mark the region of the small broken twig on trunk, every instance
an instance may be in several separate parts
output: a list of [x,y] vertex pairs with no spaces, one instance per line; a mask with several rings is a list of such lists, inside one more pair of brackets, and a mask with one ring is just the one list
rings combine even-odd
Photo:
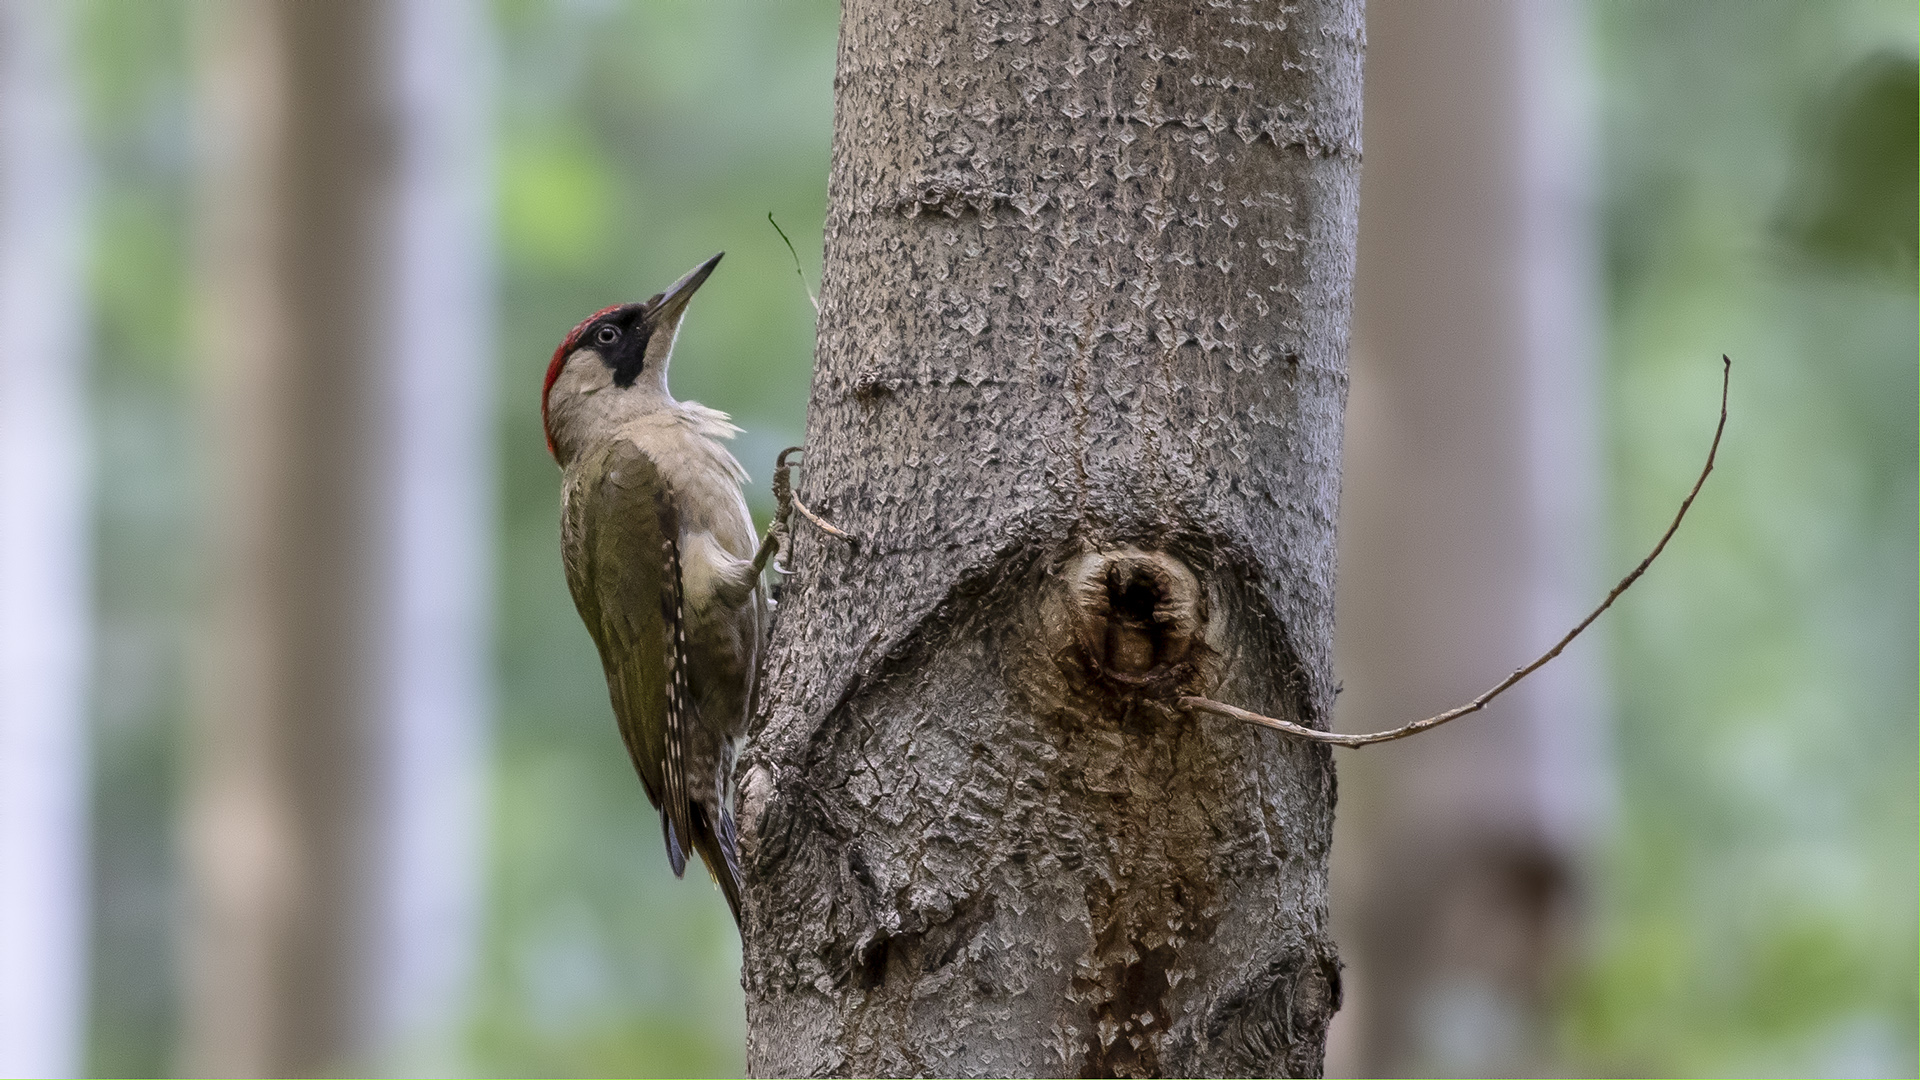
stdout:
[[799,278],[806,294],[817,316],[820,314],[820,305],[811,287],[807,282],[795,249],[791,241],[777,223],[770,211],[767,216],[770,223],[788,248],[796,269],[796,274]]
[[1427,731],[1460,717],[1480,711],[1514,685],[1555,658],[1641,577],[1675,534],[1711,471],[1726,423],[1731,360],[1723,354],[1723,381],[1719,417],[1704,467],[1672,521],[1648,555],[1610,591],[1602,603],[1542,655],[1518,669],[1489,690],[1465,704],[1445,712],[1386,731],[1354,735],[1312,729],[1288,721],[1272,718],[1199,696],[1180,696],[1177,703],[1188,710],[1207,712],[1264,726],[1304,739],[1336,746],[1355,747],[1396,740]]

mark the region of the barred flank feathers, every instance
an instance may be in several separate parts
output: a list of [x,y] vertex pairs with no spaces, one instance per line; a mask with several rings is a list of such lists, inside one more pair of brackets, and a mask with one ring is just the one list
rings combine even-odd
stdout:
[[666,661],[666,733],[663,760],[663,795],[661,807],[670,862],[677,877],[683,874],[689,847],[698,841],[691,820],[685,765],[685,754],[691,704],[686,672],[687,645],[685,632],[677,516],[671,490],[662,490],[660,511],[664,569],[661,597],[662,619],[668,646]]

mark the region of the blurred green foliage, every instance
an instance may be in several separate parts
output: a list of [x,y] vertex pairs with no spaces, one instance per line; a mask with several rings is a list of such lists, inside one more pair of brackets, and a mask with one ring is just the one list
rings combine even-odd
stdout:
[[91,1075],[166,1075],[172,1070],[178,1018],[177,932],[181,919],[176,826],[193,644],[191,617],[198,604],[204,456],[197,435],[199,372],[191,345],[192,86],[189,62],[190,8],[183,0],[83,0],[70,8],[75,84],[90,163],[89,277],[96,598],[93,710],[92,888],[88,1070]]
[[1806,251],[1821,257],[1833,270],[1896,271],[1913,266],[1920,220],[1913,197],[1920,154],[1920,109],[1916,105],[1916,66],[1914,56],[1884,50],[1857,61],[1812,112],[1795,188],[1790,192],[1783,219],[1786,235]]
[[[1915,15],[1910,2],[1602,1],[1591,8],[1599,59],[1615,563],[1629,564],[1664,524],[1704,449],[1722,351],[1736,358],[1733,412],[1720,467],[1680,538],[1610,620],[1621,800],[1616,841],[1599,876],[1590,949],[1561,1010],[1571,1058],[1611,1074],[1907,1073],[1915,1071],[1916,612]],[[598,306],[647,296],[717,249],[729,255],[695,304],[675,355],[674,392],[735,413],[760,513],[773,452],[800,439],[812,351],[812,310],[766,214],[774,212],[818,281],[837,14],[831,0],[496,0],[500,307],[496,733],[487,928],[465,1064],[482,1075],[734,1075],[744,1068],[737,943],[717,891],[696,873],[677,883],[666,869],[657,822],[619,748],[593,648],[571,609],[557,561],[558,479],[537,426],[539,378],[560,335]],[[94,169],[92,259],[98,610],[91,1072],[141,1076],[170,1070],[178,1017],[176,819],[206,470],[196,422],[204,382],[192,348],[194,4],[189,0],[85,0],[76,7],[77,60]]]
[[1916,1033],[1916,618],[1915,13],[1912,4],[1869,1],[1815,4],[1700,1],[1683,4],[1605,3],[1593,7],[1601,58],[1611,453],[1616,559],[1624,566],[1669,517],[1708,436],[1721,352],[1735,358],[1730,423],[1718,470],[1677,542],[1611,624],[1621,806],[1618,837],[1602,874],[1592,955],[1563,1014],[1571,1046],[1602,1075],[1914,1075]]
[[658,825],[617,737],[596,654],[571,605],[558,562],[558,471],[546,454],[538,422],[538,389],[550,353],[574,322],[604,305],[649,297],[716,250],[728,255],[689,310],[670,371],[672,392],[730,412],[747,431],[733,449],[756,479],[750,495],[758,512],[770,510],[766,486],[776,450],[800,442],[811,369],[813,313],[786,248],[765,217],[774,212],[817,278],[829,143],[837,9],[830,1],[681,0],[638,4],[500,3],[500,236],[503,247],[501,441],[504,516],[498,584],[500,694],[489,928],[471,1052],[480,1072],[525,1075],[739,1075],[746,1067],[738,940],[719,894],[697,867],[677,883],[666,866]]

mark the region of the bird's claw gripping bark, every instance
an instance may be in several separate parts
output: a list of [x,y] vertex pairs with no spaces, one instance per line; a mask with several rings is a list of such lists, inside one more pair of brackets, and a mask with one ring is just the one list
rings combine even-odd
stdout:
[[[803,517],[825,533],[857,547],[855,538],[823,520],[794,494],[791,481],[791,469],[804,466],[802,462],[789,462],[790,455],[804,452],[802,447],[787,447],[778,454],[772,484],[776,505],[775,517],[752,565],[756,576],[763,570],[778,551],[787,547],[790,534],[790,520],[795,509]],[[775,560],[772,564],[775,571],[783,576],[791,572],[788,567]]]

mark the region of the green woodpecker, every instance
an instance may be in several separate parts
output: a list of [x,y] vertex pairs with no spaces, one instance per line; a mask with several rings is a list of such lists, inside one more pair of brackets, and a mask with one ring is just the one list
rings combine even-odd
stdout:
[[724,413],[671,397],[666,379],[672,349],[687,303],[722,258],[716,255],[646,302],[605,308],[573,328],[553,355],[543,386],[543,422],[550,451],[563,471],[562,544],[565,573],[575,604],[600,653],[619,730],[650,800],[660,811],[668,857],[676,877],[683,873],[690,850],[699,852],[739,921],[740,889],[733,814],[733,768],[739,742],[744,736],[767,625],[768,605],[760,574],[771,545],[757,553],[755,532],[740,490],[747,474],[720,442],[739,432]]

